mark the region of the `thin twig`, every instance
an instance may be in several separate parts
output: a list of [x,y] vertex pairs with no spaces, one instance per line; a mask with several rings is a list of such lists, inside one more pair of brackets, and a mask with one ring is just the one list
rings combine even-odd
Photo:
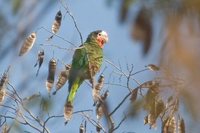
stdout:
[[[126,77],[128,77],[128,75],[122,71],[122,70],[109,60],[107,59],[105,59],[105,61],[114,67],[119,71]],[[139,85],[141,85],[141,83],[140,83],[135,79],[131,77],[129,78],[131,79],[137,83]]]
[[106,133],[106,131],[103,127],[102,125],[101,125],[96,121],[89,116],[83,112],[82,115],[86,118],[87,118],[88,121],[95,126],[97,126],[101,128],[104,133]]
[[[54,116],[49,116],[44,122],[43,126],[45,126],[48,121],[53,118],[63,118],[65,116],[63,115],[52,115]],[[73,114],[82,113],[83,112],[87,112],[94,111],[92,109],[88,109],[86,110],[82,110],[73,112]]]
[[39,44],[43,46],[48,46],[55,47],[59,49],[70,51],[75,51],[77,49],[73,49],[61,47],[57,45],[51,44]]
[[143,69],[134,73],[131,74],[131,76],[135,75],[142,72],[149,70],[150,69],[144,68],[146,69]]
[[54,33],[53,33],[44,27],[41,27],[41,29],[43,29],[48,32],[59,38],[68,43],[75,47],[77,47],[76,44],[73,43],[58,35]]
[[124,116],[117,126],[111,131],[113,132],[118,129],[125,120],[126,120],[127,116],[125,114]]
[[65,8],[66,11],[72,19],[75,27],[77,31],[79,34],[81,42],[81,44],[83,44],[83,40],[82,35],[79,29],[76,21],[74,17],[70,11],[68,6],[67,5],[65,1],[60,0],[61,5]]
[[110,116],[114,114],[118,109],[125,101],[131,94],[131,92],[129,92],[123,99],[115,108],[108,116]]
[[117,86],[125,88],[127,88],[127,86],[121,84],[115,83],[107,83],[107,82],[103,84],[107,85],[106,84],[108,85]]

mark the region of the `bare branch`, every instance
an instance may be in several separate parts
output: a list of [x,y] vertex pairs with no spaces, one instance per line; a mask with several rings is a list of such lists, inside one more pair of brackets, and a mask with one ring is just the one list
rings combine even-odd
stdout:
[[77,31],[79,34],[81,42],[81,44],[83,44],[83,40],[82,35],[77,25],[77,23],[74,17],[70,11],[68,6],[67,5],[65,1],[61,0],[59,0],[61,4],[65,9],[66,11],[72,19],[75,27]]
[[68,43],[75,47],[78,47],[73,43],[60,36],[54,33],[53,33],[49,30],[44,27],[42,27],[38,29],[43,29],[48,32],[59,38]]
[[87,117],[87,119],[90,123],[96,127],[97,126],[101,128],[104,133],[106,133],[106,130],[101,126],[103,125],[101,125],[96,121],[86,114],[87,113],[82,112],[82,114],[86,119]]
[[113,132],[118,129],[125,120],[126,120],[127,116],[125,114],[124,116],[117,126],[111,131]]
[[[126,77],[127,77],[129,76],[125,73],[118,67],[113,63],[107,59],[105,59],[105,61],[114,67],[119,71]],[[140,83],[135,79],[131,77],[129,78],[131,79],[137,83],[139,85],[141,85],[141,83]]]

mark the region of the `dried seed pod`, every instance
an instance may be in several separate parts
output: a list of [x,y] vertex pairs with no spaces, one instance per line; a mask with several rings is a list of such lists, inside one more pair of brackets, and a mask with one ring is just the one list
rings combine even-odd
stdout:
[[151,114],[150,114],[146,117],[148,117],[148,123],[150,126],[150,128],[156,128],[156,121],[153,115]]
[[104,101],[105,101],[109,94],[109,91],[107,89],[106,92],[101,96],[101,100]]
[[98,120],[100,120],[104,114],[105,110],[105,103],[104,103],[106,99],[109,94],[108,95],[109,91],[108,90],[102,95],[101,96],[98,102],[97,101],[96,110],[96,116]]
[[169,123],[168,132],[171,133],[176,133],[176,120],[174,116],[170,119]]
[[150,64],[146,66],[149,70],[154,71],[159,71],[161,69],[159,67],[153,64]]
[[65,70],[61,71],[58,77],[58,79],[56,85],[56,91],[53,92],[53,95],[55,95],[58,90],[62,87],[63,87],[66,82],[67,82],[69,75],[69,71],[71,67],[70,65],[66,65]]
[[137,99],[138,88],[135,88],[137,89],[132,90],[131,94],[131,98],[130,99],[132,103]]
[[[62,15],[61,11],[58,11],[55,17],[55,19],[52,25],[52,30],[51,28],[52,32],[52,33],[56,34],[59,30],[61,25]],[[52,36],[48,39],[52,39],[53,38],[53,34]]]
[[98,103],[96,106],[96,116],[99,121],[102,117],[104,113],[104,108],[103,103]]
[[168,118],[163,122],[162,127],[162,133],[176,133],[176,121],[174,116],[170,118]]
[[12,127],[9,127],[6,123],[3,127],[2,133],[9,133],[11,128]]
[[6,86],[8,82],[8,77],[7,72],[4,72],[4,73],[0,80],[0,103],[4,100],[6,92]]
[[36,93],[32,95],[24,98],[23,101],[30,101],[34,99],[39,98],[41,96],[40,93]]
[[42,50],[38,52],[38,58],[36,64],[34,66],[35,68],[38,64],[38,69],[36,75],[37,76],[38,76],[40,68],[43,62],[44,58],[44,50]]
[[64,108],[64,117],[66,121],[68,121],[72,118],[73,110],[73,106],[70,102],[66,102]]
[[142,83],[140,87],[143,88],[150,88],[159,86],[159,83],[157,81],[153,80],[145,82],[143,84]]
[[55,59],[52,58],[49,62],[48,76],[47,79],[46,83],[46,87],[48,91],[49,92],[50,92],[53,86],[55,76],[56,66],[57,64],[55,63],[57,63]]
[[105,77],[104,79],[104,75],[100,75],[100,77],[99,77],[97,85],[96,84],[95,89],[100,91],[102,88],[104,83]]
[[144,121],[144,125],[149,124],[150,126],[150,128],[156,128],[156,121],[153,116],[152,114],[147,114],[149,115],[145,116]]
[[6,92],[6,90],[1,88],[0,93],[0,102],[1,104],[4,100]]
[[55,17],[54,23],[52,25],[52,31],[54,34],[57,33],[61,25],[62,15],[61,11],[58,11]]
[[79,128],[79,133],[85,133],[85,130],[83,125],[82,122]]
[[145,82],[139,86],[142,88],[148,88],[152,91],[156,93],[160,92],[159,91],[159,82],[155,80],[151,80],[153,81],[149,81]]
[[185,126],[184,119],[183,118],[179,118],[178,123],[178,133],[185,133]]
[[170,118],[167,118],[163,121],[162,126],[162,133],[168,133],[169,119]]
[[96,129],[97,133],[100,133],[101,129],[101,127],[97,125],[96,124]]
[[34,32],[32,32],[26,39],[23,44],[20,50],[19,56],[21,56],[28,52],[29,51],[30,51],[34,44],[36,39],[36,33]]
[[105,80],[103,75],[100,75],[99,80],[98,78],[98,82],[92,92],[93,96],[94,103],[94,107],[95,105],[98,101],[100,97],[100,92],[103,86],[104,82],[104,80]]

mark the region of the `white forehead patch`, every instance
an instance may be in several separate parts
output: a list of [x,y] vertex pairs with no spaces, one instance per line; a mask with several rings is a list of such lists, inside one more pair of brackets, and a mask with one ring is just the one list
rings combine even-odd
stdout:
[[104,36],[108,36],[108,34],[104,31],[103,31],[100,33]]

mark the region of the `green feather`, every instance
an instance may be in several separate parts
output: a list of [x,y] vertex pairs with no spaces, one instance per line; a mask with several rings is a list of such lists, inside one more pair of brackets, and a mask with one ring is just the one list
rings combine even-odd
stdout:
[[[103,52],[102,48],[98,45],[96,38],[96,35],[101,31],[95,31],[97,32],[92,32],[88,37],[85,43],[75,50],[75,52],[73,56],[72,65],[70,70],[69,79],[69,87],[68,85],[69,94],[67,100],[67,102],[73,103],[76,93],[78,89],[84,80],[89,79],[91,79],[91,76],[94,76],[99,70],[102,64],[103,58]],[[89,68],[89,63],[92,68],[92,74],[90,73]]]
[[82,84],[83,80],[80,80],[79,78],[77,79],[76,80],[73,84],[71,88],[71,90],[68,96],[67,101],[71,103],[73,103],[76,93],[80,85]]

